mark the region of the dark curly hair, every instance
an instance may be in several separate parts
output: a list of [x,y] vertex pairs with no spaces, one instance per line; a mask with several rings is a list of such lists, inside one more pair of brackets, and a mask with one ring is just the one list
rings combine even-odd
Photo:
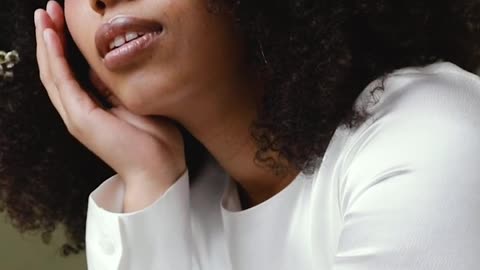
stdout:
[[[258,119],[252,124],[252,135],[258,146],[256,161],[274,170],[280,170],[283,166],[267,155],[273,150],[295,167],[308,173],[312,171],[316,159],[322,156],[336,128],[342,124],[353,128],[366,118],[365,112],[354,110],[352,105],[359,94],[369,82],[401,67],[426,65],[438,61],[450,61],[469,71],[473,71],[478,65],[480,53],[480,0],[405,0],[401,1],[387,0],[207,0],[213,12],[232,12],[236,23],[246,38],[249,64],[265,82],[266,92],[260,107]],[[106,164],[90,152],[68,133],[59,115],[51,104],[39,79],[35,55],[33,13],[36,8],[43,8],[47,1],[19,0],[4,0],[9,8],[0,10],[0,48],[7,50],[16,48],[23,60],[15,68],[15,81],[0,86],[0,210],[6,211],[13,225],[21,231],[40,230],[46,244],[52,232],[61,224],[66,228],[67,240],[62,249],[64,255],[81,251],[84,247],[85,224],[88,196],[99,184],[114,173]],[[188,167],[192,176],[203,165],[192,161],[209,153],[184,129]],[[70,61],[74,62],[79,80],[88,86],[85,61],[69,37]]]

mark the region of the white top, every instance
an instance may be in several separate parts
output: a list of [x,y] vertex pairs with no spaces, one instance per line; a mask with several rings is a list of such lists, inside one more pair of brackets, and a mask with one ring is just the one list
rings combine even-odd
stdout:
[[356,106],[366,106],[372,116],[357,129],[337,128],[323,159],[319,161],[314,175],[308,176],[300,173],[290,185],[270,199],[248,210],[241,210],[235,185],[224,171],[212,160],[190,188],[188,171],[158,200],[143,210],[131,213],[122,213],[123,185],[117,174],[112,176],[93,192],[89,198],[86,238],[88,270],[154,270],[293,270],[418,270],[423,269],[448,270],[479,269],[480,258],[480,79],[450,63],[438,63],[422,68],[407,68],[396,71],[386,78],[384,91],[378,91],[374,96],[379,102],[372,102],[370,91],[380,84],[380,80],[373,81],[357,99]]

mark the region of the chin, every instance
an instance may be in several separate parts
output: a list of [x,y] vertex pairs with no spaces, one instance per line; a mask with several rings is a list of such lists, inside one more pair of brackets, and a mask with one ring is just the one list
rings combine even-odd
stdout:
[[148,76],[144,73],[126,75],[122,80],[117,80],[112,86],[116,96],[123,105],[130,111],[139,115],[152,115],[158,113],[158,108],[165,108],[173,102],[177,103],[181,97],[177,95],[181,92],[179,89],[185,89],[178,84],[166,83],[164,79],[157,75],[156,77]]

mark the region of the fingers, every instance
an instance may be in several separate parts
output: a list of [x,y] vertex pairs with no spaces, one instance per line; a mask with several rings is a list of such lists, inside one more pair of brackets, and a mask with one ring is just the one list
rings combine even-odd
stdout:
[[143,116],[137,115],[129,111],[125,108],[121,106],[112,108],[110,112],[119,118],[130,124],[138,129],[146,132],[160,141],[171,141],[173,138],[166,138],[170,134],[176,134],[175,132],[176,128],[173,121],[167,118],[162,117],[158,117],[154,118],[153,117]]
[[63,13],[59,10],[60,8],[57,3],[49,2],[49,9],[56,17],[57,27],[53,22],[48,13],[40,9],[35,11],[36,34],[37,42],[37,59],[39,66],[40,76],[44,85],[53,104],[62,117],[68,128],[71,123],[72,118],[76,120],[98,107],[98,106],[80,86],[74,77],[69,65],[66,60],[63,45],[56,29],[58,27],[62,28],[63,23],[59,19]]
[[81,87],[74,77],[65,57],[60,39],[55,31],[50,28],[44,30],[43,34],[47,51],[47,57],[52,79],[55,87],[57,89],[60,100],[65,109],[67,116],[79,116],[86,113],[88,114],[93,110],[98,108],[98,106]]
[[52,21],[54,23],[55,29],[58,33],[59,32],[64,30],[64,17],[63,10],[59,3],[55,1],[49,1],[46,6],[46,10],[52,20]]
[[66,114],[60,100],[60,98],[51,78],[51,74],[49,64],[48,65],[47,53],[43,36],[43,32],[46,27],[51,27],[52,23],[49,19],[48,16],[44,10],[37,9],[34,14],[36,29],[35,28],[36,40],[36,53],[40,76],[42,82],[52,103],[63,119],[65,120]]
[[65,21],[63,9],[58,2],[54,1],[49,1],[46,6],[46,10],[53,23],[54,28],[58,34],[62,43],[62,47],[65,48]]
[[[45,82],[49,85],[48,90],[65,109],[63,119],[70,133],[89,149],[117,171],[119,171],[123,168],[128,168],[127,162],[123,159],[118,158],[121,153],[131,151],[128,149],[131,138],[138,139],[140,133],[127,123],[120,121],[112,114],[100,108],[80,86],[75,79],[66,59],[65,59],[60,40],[56,32],[49,27],[42,32],[46,56],[45,63],[48,67],[50,72],[48,76],[50,81]],[[125,136],[116,136],[120,134]]]

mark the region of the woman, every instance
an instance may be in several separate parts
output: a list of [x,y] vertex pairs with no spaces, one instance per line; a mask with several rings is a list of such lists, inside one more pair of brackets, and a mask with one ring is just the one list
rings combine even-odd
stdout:
[[[479,1],[386,1],[374,0],[344,1],[259,1],[155,0],[133,1],[97,0],[65,0],[62,7],[51,0],[44,9],[35,10],[36,57],[41,81],[46,91],[43,97],[25,81],[5,88],[23,87],[31,93],[8,93],[10,109],[1,124],[27,122],[30,126],[17,125],[2,136],[2,201],[19,229],[43,229],[50,233],[59,222],[66,225],[73,244],[65,246],[67,252],[82,249],[84,219],[87,212],[85,241],[89,269],[452,269],[474,269],[480,262],[476,254],[480,247],[479,183],[480,81],[472,72],[479,64]],[[44,102],[43,111],[16,111],[21,100],[36,107],[46,94],[68,131],[63,133]],[[99,159],[116,174],[104,181],[106,173]],[[20,10],[33,9],[29,4],[17,4]],[[93,154],[73,147],[80,143]],[[62,152],[61,146],[75,150]],[[77,141],[68,141],[68,133]]]

